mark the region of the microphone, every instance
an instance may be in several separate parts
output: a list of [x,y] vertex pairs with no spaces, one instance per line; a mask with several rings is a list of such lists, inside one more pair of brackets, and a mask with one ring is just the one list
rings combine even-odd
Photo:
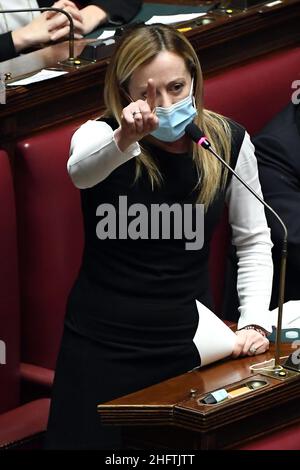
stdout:
[[[275,346],[275,363],[273,369],[265,373],[269,376],[268,372],[273,372],[269,375],[274,375],[277,376],[282,373],[282,366],[280,363],[281,335],[282,325],[282,316],[284,299],[285,287],[286,266],[287,254],[287,240],[288,234],[286,226],[275,210],[264,201],[249,184],[240,177],[222,157],[215,152],[210,143],[203,133],[194,123],[190,123],[185,127],[185,132],[196,144],[201,146],[211,153],[235,176],[251,193],[262,204],[274,215],[281,225],[284,232],[281,255],[280,274],[279,290],[278,309],[278,315]],[[299,368],[291,359],[292,354],[284,365],[286,368],[294,370],[298,372]]]
[[0,13],[19,13],[32,12],[41,11],[39,12],[51,11],[58,12],[63,14],[67,17],[70,24],[69,39],[69,56],[67,60],[60,63],[72,67],[76,66],[77,67],[81,65],[80,59],[74,57],[74,26],[73,19],[70,13],[60,8],[52,7],[44,7],[42,8],[22,9],[0,10]]

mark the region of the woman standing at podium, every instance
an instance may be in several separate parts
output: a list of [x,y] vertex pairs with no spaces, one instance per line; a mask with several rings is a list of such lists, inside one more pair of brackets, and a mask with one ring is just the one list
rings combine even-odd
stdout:
[[[226,204],[228,205],[233,241],[236,245],[239,258],[238,290],[240,295],[240,318],[233,356],[260,354],[269,348],[264,332],[271,330],[268,315],[272,278],[271,243],[263,208],[252,195],[226,173],[218,161],[194,144],[184,132],[185,126],[193,121],[202,128],[216,150],[260,193],[256,162],[249,134],[239,125],[219,115],[203,109],[203,79],[197,55],[188,40],[173,28],[161,25],[135,27],[124,36],[107,70],[105,89],[106,114],[103,118],[85,124],[73,135],[68,170],[72,181],[80,189],[85,232],[85,245],[81,269],[68,301],[64,334],[58,361],[46,444],[46,448],[115,448],[119,446],[117,429],[101,426],[96,410],[97,404],[128,394],[200,366],[201,358],[193,340],[198,327],[199,316],[195,299],[212,309],[209,281],[208,263],[210,239]],[[186,231],[178,237],[179,226],[171,216],[169,230],[153,218],[152,210],[160,204],[164,209],[162,223],[166,223],[167,209],[191,209],[182,223],[196,221],[198,225],[204,223],[204,246],[186,246],[191,240]],[[204,204],[204,220],[198,218],[195,204]]]
[[121,24],[129,22],[138,12],[142,4],[142,0],[80,0],[75,3],[69,0],[60,0],[54,3],[53,0],[0,0],[0,62],[13,58],[23,51],[30,48],[53,41],[57,41],[67,37],[69,32],[69,26],[66,16],[58,13],[46,12],[42,13],[38,12],[10,13],[1,13],[2,10],[15,9],[30,9],[48,7],[54,7],[64,9],[70,13],[73,17],[76,39],[88,34],[95,29],[101,24],[110,22],[112,24]]

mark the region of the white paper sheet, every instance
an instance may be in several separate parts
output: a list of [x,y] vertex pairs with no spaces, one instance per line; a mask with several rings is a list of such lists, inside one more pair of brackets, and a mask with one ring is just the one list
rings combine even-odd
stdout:
[[48,70],[44,69],[39,72],[27,78],[23,79],[21,79],[12,83],[7,83],[6,86],[11,86],[26,85],[51,79],[62,75],[67,73],[69,72],[64,71],[60,71]]
[[226,357],[231,355],[237,338],[236,334],[221,320],[211,311],[206,307],[196,300],[197,307],[199,315],[199,322],[197,330],[193,340],[199,352],[201,359],[201,367]]
[[191,14],[180,14],[174,15],[154,16],[144,23],[149,25],[151,24],[158,23],[169,24],[182,22],[187,21],[206,15],[206,13],[195,13]]
[[[282,324],[282,328],[286,329],[291,328],[300,328],[300,300],[296,301],[289,301],[284,303],[283,307]],[[278,314],[278,307],[270,312],[272,319],[272,325],[277,326]]]
[[116,31],[117,30],[105,30],[107,31],[103,31],[97,38],[97,39],[101,39],[103,40],[114,36]]

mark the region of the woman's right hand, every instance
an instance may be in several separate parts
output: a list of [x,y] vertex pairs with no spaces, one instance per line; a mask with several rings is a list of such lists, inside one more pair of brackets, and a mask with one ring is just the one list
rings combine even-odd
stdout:
[[115,132],[115,139],[118,146],[121,151],[125,151],[132,144],[140,140],[158,127],[159,123],[157,116],[155,115],[156,97],[156,87],[152,79],[149,79],[147,85],[147,96],[146,100],[139,100],[132,102],[122,110],[121,125]]

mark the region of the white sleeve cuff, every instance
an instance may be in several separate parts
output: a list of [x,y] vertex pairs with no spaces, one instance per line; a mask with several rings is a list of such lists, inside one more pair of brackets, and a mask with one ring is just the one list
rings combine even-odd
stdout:
[[71,141],[70,157],[67,164],[67,168],[70,176],[75,186],[81,189],[92,187],[102,181],[114,170],[122,164],[134,157],[138,156],[141,151],[138,143],[131,144],[124,153],[119,149],[114,138],[114,131],[107,123],[100,121],[92,121],[90,120],[81,126],[74,134]]
[[248,304],[247,307],[240,307],[241,313],[237,326],[238,329],[241,329],[249,325],[256,325],[261,327],[267,331],[272,333],[272,329],[273,321],[272,316],[269,310],[264,310],[258,309],[256,304]]

